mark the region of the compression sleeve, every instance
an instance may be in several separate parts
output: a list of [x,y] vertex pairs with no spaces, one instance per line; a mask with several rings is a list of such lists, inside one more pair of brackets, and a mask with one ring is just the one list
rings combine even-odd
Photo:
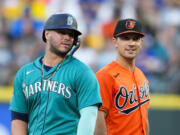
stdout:
[[11,120],[17,120],[15,119],[21,120],[27,123],[28,123],[28,114],[22,113],[11,111]]
[[94,133],[94,132],[96,121],[97,116],[98,108],[97,106],[90,106],[88,107],[82,108],[80,111],[80,119],[78,124],[77,135],[93,135]]

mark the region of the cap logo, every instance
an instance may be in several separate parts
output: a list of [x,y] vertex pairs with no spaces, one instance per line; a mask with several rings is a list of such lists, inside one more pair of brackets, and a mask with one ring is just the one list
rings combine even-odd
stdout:
[[133,29],[135,27],[136,23],[137,22],[129,20],[125,22],[127,23],[125,25],[127,29]]
[[67,25],[72,25],[73,24],[73,20],[72,16],[68,16],[67,21]]

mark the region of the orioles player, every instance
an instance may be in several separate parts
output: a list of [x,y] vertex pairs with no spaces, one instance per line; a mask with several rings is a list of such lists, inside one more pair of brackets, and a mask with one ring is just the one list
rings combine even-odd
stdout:
[[133,19],[126,19],[124,20],[120,20],[117,24],[114,31],[113,38],[113,43],[117,51],[117,60],[113,61],[98,71],[96,75],[100,85],[100,90],[103,104],[99,109],[98,117],[96,126],[95,135],[149,135],[148,117],[149,95],[149,83],[142,71],[135,65],[135,58],[139,53],[141,49],[144,35],[142,32],[142,28],[141,24],[137,21]]
[[54,14],[46,21],[43,32],[42,37],[45,43],[45,55],[36,59],[35,61],[22,67],[17,73],[14,83],[14,90],[12,99],[10,105],[10,109],[12,113],[12,120],[11,124],[12,135],[86,135],[93,135],[97,116],[98,108],[101,104],[101,100],[98,82],[92,70],[87,66],[74,57],[72,55],[79,45],[78,40],[78,36],[82,34],[77,29],[77,23],[74,17],[69,14]]

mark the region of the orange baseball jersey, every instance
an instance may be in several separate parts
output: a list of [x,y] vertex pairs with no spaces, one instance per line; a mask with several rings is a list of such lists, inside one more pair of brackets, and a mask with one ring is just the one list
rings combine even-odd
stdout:
[[100,109],[101,110],[106,112],[107,114],[106,119],[105,117],[108,135],[145,135],[145,131],[147,127],[148,108],[150,99],[149,94],[149,83],[142,71],[139,68],[135,67],[134,73],[129,70],[123,67],[119,64],[114,61],[104,67],[96,73],[97,78],[99,82],[101,95],[103,103]]

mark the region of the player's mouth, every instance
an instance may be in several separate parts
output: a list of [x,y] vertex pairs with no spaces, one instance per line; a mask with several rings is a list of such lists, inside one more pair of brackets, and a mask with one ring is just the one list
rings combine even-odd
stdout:
[[61,45],[66,48],[67,48],[71,47],[71,43],[62,43]]
[[136,52],[136,49],[126,49],[127,52],[132,53]]

